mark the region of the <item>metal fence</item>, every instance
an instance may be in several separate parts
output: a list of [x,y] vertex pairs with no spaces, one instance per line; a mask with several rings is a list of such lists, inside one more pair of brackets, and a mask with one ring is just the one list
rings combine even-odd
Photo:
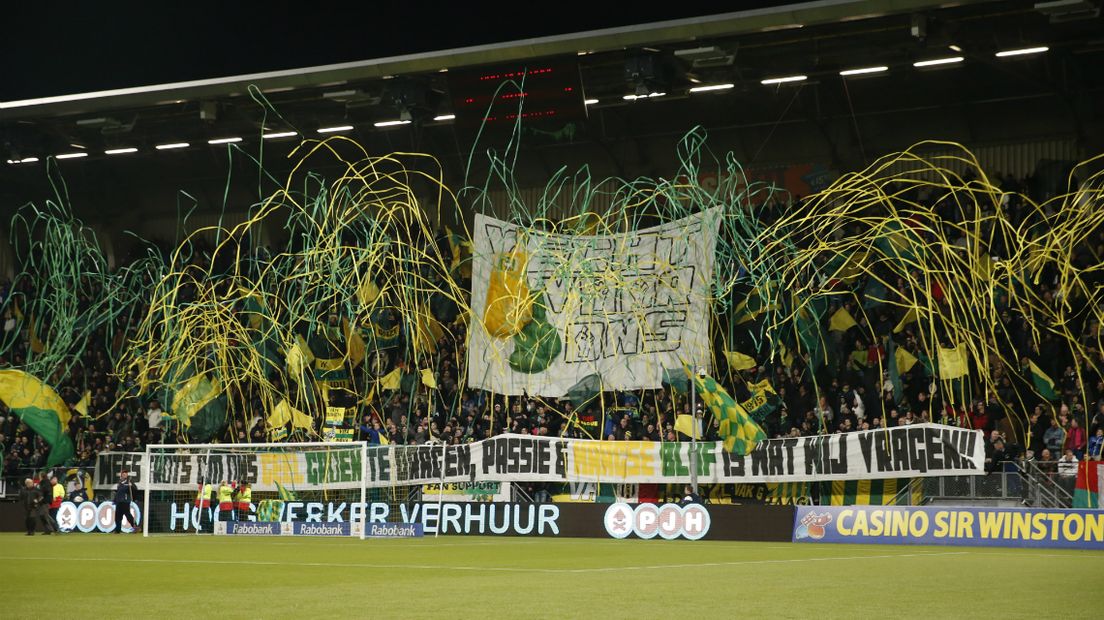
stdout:
[[1000,464],[998,470],[983,476],[952,476],[923,478],[924,502],[951,502],[955,501],[972,502],[1014,502],[1036,507],[1071,508],[1075,475],[1058,474],[1056,462],[1015,461]]

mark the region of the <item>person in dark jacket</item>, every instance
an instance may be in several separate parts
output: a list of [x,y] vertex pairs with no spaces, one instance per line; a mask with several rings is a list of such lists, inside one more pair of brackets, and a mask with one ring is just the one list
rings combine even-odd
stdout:
[[683,495],[679,502],[679,505],[684,507],[693,504],[702,504],[703,502],[702,497],[694,491],[692,485],[685,485]]
[[50,534],[50,530],[45,521],[46,509],[46,505],[43,501],[41,492],[31,478],[26,478],[24,487],[20,492],[20,500],[24,506],[25,515],[26,535],[33,536],[36,528],[36,524],[41,522],[44,530],[44,534]]
[[115,513],[115,528],[112,533],[121,533],[123,520],[125,518],[136,532],[138,527],[131,512],[131,502],[136,501],[138,490],[137,486],[130,480],[127,469],[123,469],[120,473],[119,478],[119,482],[116,487],[113,494],[113,498]]
[[39,479],[38,485],[38,489],[41,495],[42,501],[45,508],[45,523],[47,527],[47,533],[55,533],[59,531],[57,523],[49,514],[49,506],[53,493],[53,487],[51,481],[51,474],[47,471],[43,471]]

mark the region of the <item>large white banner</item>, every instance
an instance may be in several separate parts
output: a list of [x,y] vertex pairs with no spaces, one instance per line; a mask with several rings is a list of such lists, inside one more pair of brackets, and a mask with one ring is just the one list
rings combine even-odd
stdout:
[[709,304],[720,210],[712,209],[666,224],[615,236],[564,236],[536,231],[477,214],[473,240],[471,324],[468,347],[468,385],[501,394],[560,397],[586,376],[598,374],[609,391],[660,387],[664,368],[681,369],[683,362],[709,368]]
[[[817,480],[854,480],[955,475],[979,475],[984,473],[984,445],[981,432],[934,424],[920,424],[886,429],[820,436],[763,440],[746,456],[725,451],[721,442],[699,442],[692,458],[689,442],[601,441],[522,435],[503,435],[471,444],[368,447],[365,461],[359,449],[248,454],[204,454],[160,453],[143,472],[144,489],[194,491],[200,481],[242,480],[250,482],[254,491],[277,491],[277,483],[293,492],[360,488],[362,479],[367,487],[466,483],[521,482],[690,483],[692,467],[701,483],[769,483]],[[101,462],[108,467],[120,458],[116,455],[105,455]],[[111,470],[97,473],[97,480],[109,479]],[[139,462],[141,454],[124,457]]]

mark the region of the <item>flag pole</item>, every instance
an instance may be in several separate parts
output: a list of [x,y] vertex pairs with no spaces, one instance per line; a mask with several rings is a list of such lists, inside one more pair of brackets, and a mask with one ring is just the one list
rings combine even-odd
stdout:
[[692,491],[696,495],[698,491],[697,467],[696,460],[697,430],[696,381],[692,376],[691,381],[691,439],[689,461]]

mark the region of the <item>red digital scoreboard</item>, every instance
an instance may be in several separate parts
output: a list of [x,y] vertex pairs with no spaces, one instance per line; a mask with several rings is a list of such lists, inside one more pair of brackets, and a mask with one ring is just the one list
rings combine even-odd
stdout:
[[456,128],[464,132],[475,132],[482,128],[484,133],[510,133],[521,116],[522,126],[549,129],[585,119],[586,113],[577,64],[573,62],[526,61],[515,64],[448,72],[448,79]]

